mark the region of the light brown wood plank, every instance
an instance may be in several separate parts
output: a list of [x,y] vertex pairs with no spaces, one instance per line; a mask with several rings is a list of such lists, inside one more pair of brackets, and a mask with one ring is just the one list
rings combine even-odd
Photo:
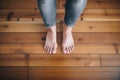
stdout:
[[120,53],[120,46],[117,46],[118,50],[119,55]]
[[120,76],[119,78],[120,68],[120,67],[30,67],[30,80],[39,80],[41,79],[48,80],[52,79],[51,80],[55,79],[60,80],[81,80],[79,79],[84,80],[113,80],[111,79],[115,80],[119,80]]
[[3,80],[27,80],[27,67],[7,67],[3,66],[5,67],[0,67],[0,79]]
[[[23,53],[34,54],[47,54],[44,49],[44,44],[1,44],[0,47],[0,54],[14,54],[19,53],[19,54]],[[114,45],[112,44],[75,44],[75,50],[70,54],[118,54],[118,52],[116,52],[116,49]],[[60,51],[62,51],[61,49],[61,45],[58,45],[57,52],[57,54],[64,54]],[[117,51],[119,49],[118,47]],[[120,46],[119,44],[118,46]]]
[[101,55],[101,66],[120,66],[120,55]]
[[[118,21],[114,22],[116,21],[106,21],[108,22],[100,21],[77,21],[77,23],[75,25],[73,29],[73,32],[120,32],[120,28],[119,25],[120,27],[120,22]],[[8,22],[8,21],[6,22],[0,22],[0,32],[46,32],[47,30],[46,31],[45,26],[43,22],[37,21],[12,21]],[[60,25],[62,29],[62,26],[61,26],[59,21],[58,20],[57,27],[57,32],[63,31],[60,28]]]
[[64,56],[66,55],[50,55],[52,56],[48,55],[50,56],[46,55],[30,55],[30,60],[29,65],[32,66],[63,66],[63,67],[67,66],[71,67],[69,66],[85,66],[83,67],[87,66],[85,67],[90,66],[100,66],[100,60],[99,55],[70,55]]
[[0,55],[0,66],[26,66],[26,64],[25,55]]
[[118,15],[83,15],[83,21],[120,21],[120,16]]
[[81,14],[84,15],[119,15],[120,13],[120,9],[85,9],[83,13]]
[[[41,43],[45,43],[47,33],[45,32],[40,32],[42,33],[36,32],[24,32],[20,33],[16,32],[18,33],[14,33],[8,32],[10,33],[4,32],[6,33],[2,32],[4,33],[0,33],[0,42],[1,44],[5,43],[6,45],[6,43],[11,44],[15,44],[13,43],[19,44],[17,43],[21,44],[32,43],[36,44],[39,43],[37,44]],[[59,44],[62,40],[62,33],[59,33],[58,31],[57,36],[57,41]]]
[[[84,16],[88,16],[88,17],[90,16],[93,17],[94,20],[95,16],[97,17],[98,16],[99,17],[100,16],[101,19],[103,18],[105,20],[105,17],[108,18],[108,19],[106,19],[107,20],[109,21],[109,19],[112,19],[113,20],[113,19],[116,19],[116,20],[120,18],[116,18],[118,16],[119,17],[120,14],[120,9],[94,9],[94,8],[93,9],[88,9],[87,8],[83,11],[83,13],[81,14],[82,17],[81,18],[83,20],[84,19]],[[65,14],[65,10],[64,9],[59,9],[57,10],[57,19],[59,19],[59,20],[64,20],[64,14]],[[112,19],[112,18],[114,18]],[[100,20],[100,19],[99,20]]]
[[106,33],[102,32],[100,33],[94,32],[96,33],[92,32],[94,33],[89,33],[83,32],[85,33],[80,32],[82,33],[78,32],[74,32],[73,35],[75,43],[89,43],[87,44],[92,43],[98,43],[96,44],[100,43],[98,44],[102,43],[101,44],[105,43],[109,43],[118,44],[120,43],[120,36],[119,38],[120,34],[120,33],[110,33],[104,32]]
[[[5,10],[0,10],[0,16],[5,16],[6,14],[6,16],[11,13],[12,13],[12,15],[17,17],[21,17],[21,21],[23,17],[24,19],[27,18],[34,18],[35,20],[39,20],[37,19],[42,20],[42,18],[38,9],[3,9]],[[120,9],[85,9],[82,15],[99,15],[97,14],[102,15],[119,15],[120,13]],[[63,21],[64,17],[65,11],[64,9],[58,9],[57,12],[57,19],[62,19]]]
[[[112,21],[107,21],[105,22],[101,20],[102,21],[93,21],[88,19],[90,18],[86,18],[86,20],[84,21],[77,21],[73,29],[73,32],[120,32],[120,22],[118,21],[115,22],[115,21],[110,22]],[[93,18],[91,17],[91,19],[95,19]]]
[[[39,21],[9,21],[5,22],[0,22],[0,32],[47,32],[47,28],[46,30],[44,23]],[[60,32],[60,25],[58,21],[57,26],[57,32]]]
[[[31,43],[36,44],[45,43],[46,35],[46,33],[42,32],[44,33],[35,33],[37,32],[33,33],[29,32],[17,33],[10,33],[12,32],[8,33],[3,33],[5,32],[1,33],[0,34],[0,44],[7,44],[5,43],[9,44],[13,44],[15,43],[20,44],[24,44]],[[87,33],[79,32],[81,33],[77,32],[74,32],[73,35],[75,43],[78,43],[76,44],[81,43],[109,43],[116,44],[120,44],[120,33],[106,33],[108,32],[102,33],[96,33],[98,32],[93,33],[89,32],[91,33]],[[57,43],[61,43],[62,41],[62,33],[57,33]]]

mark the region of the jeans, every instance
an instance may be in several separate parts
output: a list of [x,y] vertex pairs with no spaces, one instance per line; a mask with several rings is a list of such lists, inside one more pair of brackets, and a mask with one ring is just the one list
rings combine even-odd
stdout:
[[[88,0],[66,0],[65,9],[65,13],[64,22],[66,25],[71,27],[74,26],[75,23],[79,17],[82,13],[86,5],[87,1]],[[56,9],[57,11],[56,4],[56,0],[39,0],[37,1],[38,3],[38,7],[42,17],[46,26],[46,28],[49,28],[55,25],[56,23]]]

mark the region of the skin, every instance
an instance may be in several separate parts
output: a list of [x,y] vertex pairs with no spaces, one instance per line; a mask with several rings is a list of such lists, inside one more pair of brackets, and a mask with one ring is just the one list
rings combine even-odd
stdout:
[[[72,34],[72,27],[67,27],[65,24],[63,27],[63,37],[62,46],[62,50],[64,54],[70,54],[74,49],[74,42]],[[53,27],[48,28],[46,39],[45,43],[45,47],[44,48],[48,54],[56,54],[57,50],[57,46],[56,33],[56,26],[51,26]]]

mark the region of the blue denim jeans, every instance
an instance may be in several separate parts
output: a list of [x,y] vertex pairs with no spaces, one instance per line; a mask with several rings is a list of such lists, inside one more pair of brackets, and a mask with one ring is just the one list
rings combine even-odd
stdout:
[[[64,22],[66,25],[71,27],[74,26],[75,23],[83,11],[86,5],[87,1],[88,0],[66,0],[65,9],[65,13]],[[56,0],[40,0],[36,1],[38,2],[38,7],[40,11],[42,17],[47,28],[51,27],[56,24],[56,9],[57,11],[56,4]]]

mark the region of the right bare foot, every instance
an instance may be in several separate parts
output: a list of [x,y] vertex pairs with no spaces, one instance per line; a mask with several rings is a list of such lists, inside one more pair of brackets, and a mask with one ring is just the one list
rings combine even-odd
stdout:
[[47,53],[51,54],[55,54],[56,52],[57,47],[56,34],[56,26],[52,26],[54,27],[49,28],[47,33],[46,42],[45,40],[45,45],[44,49],[45,49]]

